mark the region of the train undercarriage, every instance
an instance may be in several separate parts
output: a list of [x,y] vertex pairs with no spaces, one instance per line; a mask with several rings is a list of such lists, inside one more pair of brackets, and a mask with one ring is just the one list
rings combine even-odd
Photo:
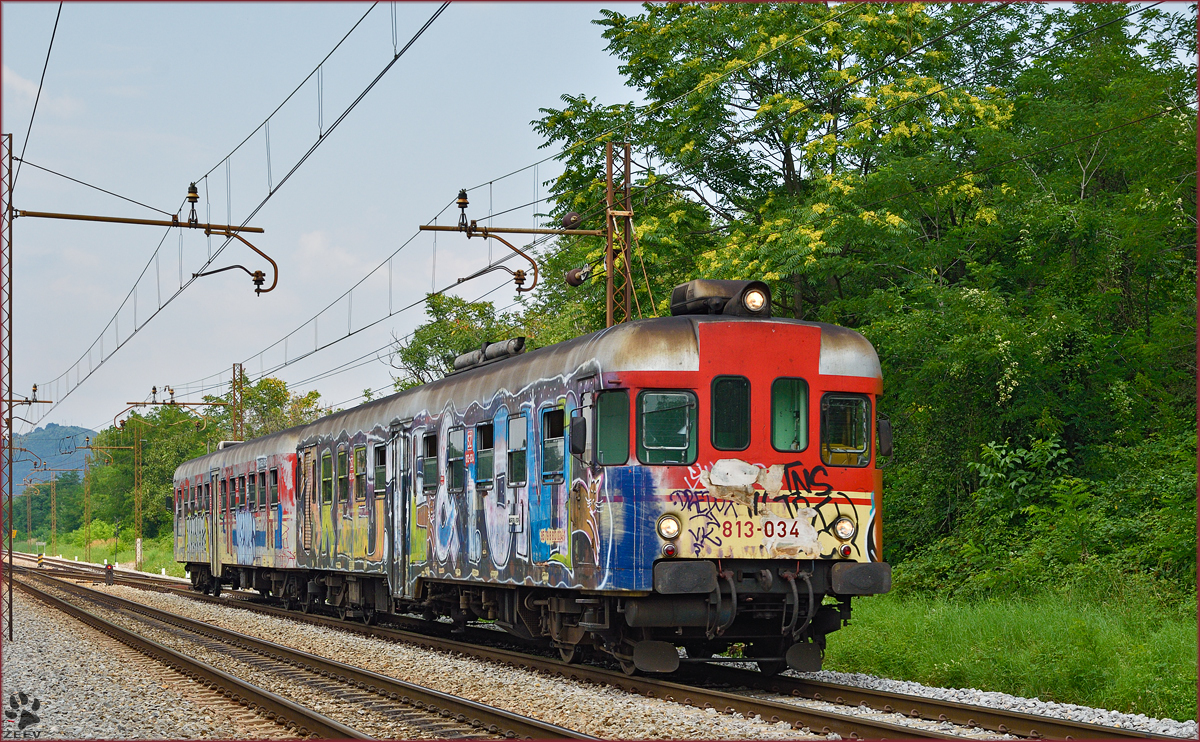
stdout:
[[[565,661],[574,662],[588,655],[614,659],[625,672],[673,672],[683,664],[727,659],[730,649],[770,674],[789,667],[806,672],[820,669],[827,635],[841,628],[851,618],[851,596],[883,593],[890,587],[890,566],[882,563],[758,560],[725,560],[721,566],[706,560],[662,561],[655,565],[655,591],[586,591],[459,581],[418,580],[414,598],[394,598],[384,576],[360,573],[279,569],[226,565],[220,578],[215,580],[206,564],[189,564],[193,589],[218,595],[222,586],[254,590],[302,613],[329,609],[343,619],[373,623],[384,614],[415,613],[429,620],[448,617],[459,631],[472,621],[491,621],[518,639],[555,647]],[[685,647],[687,657],[681,657],[676,647]]]

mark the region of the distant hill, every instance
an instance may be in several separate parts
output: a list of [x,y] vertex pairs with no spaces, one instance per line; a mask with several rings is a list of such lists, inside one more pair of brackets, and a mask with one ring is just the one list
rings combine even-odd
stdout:
[[[68,456],[59,452],[71,449],[60,445],[68,442],[63,440],[74,436],[76,445],[83,446],[85,437],[95,437],[98,433],[85,428],[73,426],[61,426],[50,422],[45,428],[38,428],[27,434],[17,436],[16,445],[27,448],[47,463],[49,467],[59,469],[82,468],[87,451],[77,450]],[[33,462],[28,455],[18,451],[15,456],[14,471],[14,491],[19,492],[23,481],[32,472]]]

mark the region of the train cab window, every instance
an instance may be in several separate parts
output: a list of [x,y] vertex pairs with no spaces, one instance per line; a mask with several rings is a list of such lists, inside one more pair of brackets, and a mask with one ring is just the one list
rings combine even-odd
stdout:
[[719,376],[714,379],[712,385],[711,404],[712,414],[711,427],[712,445],[718,450],[743,450],[749,447],[751,416],[749,379],[739,376]]
[[629,453],[629,391],[621,389],[602,392],[597,396],[596,407],[596,443],[597,463],[603,465],[622,465],[627,462]]
[[823,396],[821,403],[821,456],[824,463],[834,466],[866,467],[870,460],[870,436],[871,402],[867,395],[830,393]]
[[386,447],[380,443],[373,446],[374,472],[373,490],[376,497],[382,497],[386,489],[387,476],[386,465]]
[[698,405],[696,395],[690,391],[679,390],[675,391],[643,391],[638,396],[638,457],[644,464],[690,464],[695,461],[697,453]]
[[359,446],[354,449],[354,500],[357,502],[365,502],[367,498],[367,467],[366,446]]
[[427,434],[423,437],[422,470],[423,490],[428,493],[436,491],[438,487],[438,467],[437,436],[436,432]]
[[228,510],[228,491],[227,480],[222,479],[220,482],[220,508],[222,513],[227,512]]
[[238,478],[239,505],[243,508],[247,508],[247,483],[245,475]]
[[475,484],[477,489],[490,489],[493,483],[494,471],[494,426],[491,422],[476,426],[474,442],[475,450]]
[[779,451],[801,451],[806,449],[808,444],[808,384],[803,378],[777,378],[772,385],[772,446]]
[[447,444],[447,482],[448,490],[452,492],[463,492],[465,488],[465,428],[456,428],[448,431]]
[[542,482],[561,482],[564,476],[565,456],[564,410],[560,408],[542,411]]
[[269,495],[271,507],[278,506],[279,502],[278,481],[278,468],[273,468],[269,470]]
[[510,417],[508,421],[508,439],[507,480],[509,486],[516,486],[525,485],[527,478],[527,435],[528,419],[523,415]]
[[349,502],[349,475],[347,451],[343,448],[339,448],[337,455],[337,502],[343,504]]
[[332,455],[328,450],[322,453],[321,470],[321,502],[324,504],[330,504],[333,500],[333,468]]
[[255,473],[251,473],[248,478],[248,501],[249,509],[253,511],[258,509],[258,494],[257,477]]

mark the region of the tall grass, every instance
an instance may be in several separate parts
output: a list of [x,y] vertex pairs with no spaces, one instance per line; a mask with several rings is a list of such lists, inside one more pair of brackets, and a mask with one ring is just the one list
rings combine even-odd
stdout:
[[1132,585],[1118,595],[1101,599],[1075,592],[976,602],[959,602],[938,598],[885,595],[857,601],[852,624],[830,637],[825,662],[826,669],[865,673],[947,687],[967,687],[1183,720],[1197,718],[1197,626],[1195,598],[1166,602],[1146,586]]

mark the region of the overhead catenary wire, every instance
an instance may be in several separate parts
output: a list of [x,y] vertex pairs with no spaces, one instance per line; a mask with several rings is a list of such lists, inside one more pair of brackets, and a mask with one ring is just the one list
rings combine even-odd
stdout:
[[[227,186],[227,201],[229,192],[229,161],[233,154],[252,138],[257,131],[267,125],[271,117],[282,108],[314,74],[318,73],[324,63],[362,22],[375,6],[374,3],[351,29],[313,70],[265,120],[257,127],[224,158],[202,177],[206,180],[223,162],[226,166]],[[794,43],[810,33],[849,14],[851,9],[849,7],[836,15],[826,19],[812,28],[807,29],[789,40],[764,52],[754,59],[746,62],[742,66],[748,65],[786,45]],[[266,198],[248,215],[242,223],[243,227],[251,219],[283,184],[320,144],[324,137],[320,137],[317,142],[284,177],[278,184],[270,188]],[[434,14],[403,48],[395,52],[392,63],[400,58],[444,10],[447,6],[448,2],[442,4]],[[326,137],[357,104],[382,76],[390,69],[391,62],[367,88],[346,110],[329,129],[325,135]],[[48,414],[76,388],[85,380],[90,377],[94,369],[88,371],[87,376],[81,376],[77,371],[77,378],[75,386],[70,388],[65,394],[60,395],[60,399],[48,409],[44,410],[42,415],[38,419],[42,419]],[[146,319],[146,323],[154,318],[160,312],[162,308],[170,304],[181,293],[189,287],[195,278],[184,283],[180,290],[169,296],[165,302]],[[196,273],[203,273],[231,242],[233,238],[227,238],[207,260]],[[559,155],[551,155],[529,166],[516,170],[509,174],[493,180],[499,180],[524,171],[532,167],[536,170],[537,166],[554,158]],[[120,341],[116,348],[110,353],[108,358],[121,349],[128,340],[135,336],[140,328],[144,326],[145,322],[138,324],[135,320],[133,333],[124,341]],[[699,90],[736,71],[739,67],[727,71],[716,78],[700,83],[694,90]],[[690,94],[693,90],[671,101],[654,105],[646,113],[655,110],[663,105],[668,105]],[[65,378],[69,383],[70,369],[55,379],[53,383]],[[136,304],[136,297],[137,283],[131,291]],[[599,137],[601,138],[607,134],[615,132],[614,128]],[[228,223],[233,223],[232,217],[230,213]],[[99,365],[103,365],[106,359],[102,359]],[[582,143],[577,143],[571,147],[578,146]]]
[[[167,230],[155,251],[127,296],[133,298],[135,313],[134,328],[130,335],[123,339],[117,338],[117,343],[107,357],[101,359],[99,363],[84,373],[79,365],[98,341],[94,341],[87,351],[66,371],[44,386],[48,388],[65,381],[61,386],[67,387],[47,409],[38,411],[42,413],[36,420],[42,420],[69,397],[73,391],[77,388],[130,340],[137,335],[139,330],[196,281],[195,274],[164,301],[139,324],[136,319],[137,288],[146,271],[155,260],[169,230]],[[449,5],[448,1],[442,3],[426,22],[420,27],[404,47],[394,54],[381,71],[347,107],[328,129],[323,137],[319,138],[292,167],[287,173],[249,214],[245,217],[240,226],[245,226],[279,190],[329,136],[337,127],[423,34]],[[233,238],[227,238],[208,258],[196,273],[203,273],[231,242]],[[107,332],[108,328],[116,323],[121,311],[125,306],[124,301],[101,335]],[[228,178],[228,155],[202,178],[206,179],[222,162],[226,165]],[[69,383],[72,368],[76,370],[76,382],[73,386]],[[353,30],[353,27],[338,44],[339,47]],[[288,100],[295,94],[294,90],[288,97]],[[355,28],[363,21],[361,17]],[[249,135],[242,143],[249,140]],[[254,130],[262,128],[262,124]],[[312,77],[311,72],[307,79]]]
[[21,166],[30,137],[46,75],[61,14],[63,3],[61,0],[56,16],[42,71],[25,138],[23,142],[18,164],[12,180],[12,186],[14,190],[20,174]]
[[[528,167],[534,167],[538,164],[545,161],[550,160],[553,156],[549,157],[547,157],[546,160],[542,160],[538,162],[539,163],[534,163],[534,166],[527,166],[526,168],[522,168],[522,170],[514,170],[514,173],[510,173],[510,175],[513,174],[520,172],[524,169],[528,169]],[[768,52],[765,52],[757,58],[755,58],[760,60],[761,56],[768,54],[774,50],[778,50],[779,47],[774,47],[776,48],[770,49],[769,48]],[[689,91],[688,94],[685,94],[676,98],[673,99],[677,101],[682,99],[682,97],[689,95],[691,91]],[[795,37],[789,42],[784,42],[786,43],[784,44],[793,42],[797,40],[798,40],[798,38],[803,36],[803,34],[796,37]],[[651,108],[653,109],[657,107],[661,107],[662,105],[663,104],[669,104],[674,101],[669,101],[667,102],[658,104],[658,106]],[[540,198],[539,197],[538,202],[545,201],[548,197],[546,198]],[[729,71],[725,74],[729,74],[737,71],[735,67],[734,70]],[[493,181],[498,179],[493,179],[492,181],[488,181],[488,184],[491,184],[491,182],[495,182]],[[751,64],[749,63],[756,60],[750,60],[750,62],[746,62],[746,64]],[[913,102],[908,100],[907,104],[911,104]],[[808,30],[810,31],[805,31],[805,35],[806,33],[807,32],[811,32],[812,29]],[[559,195],[555,197],[557,198],[563,195]],[[898,107],[894,107],[896,108],[900,108],[899,105]],[[509,175],[507,175],[501,177],[506,178],[504,177]],[[228,166],[228,161],[227,163],[227,168]],[[679,174],[677,173],[679,172],[675,173],[673,174]],[[391,313],[395,313],[393,312],[388,312]],[[389,292],[389,296],[390,298],[390,294]],[[343,294],[343,298],[345,294]],[[849,10],[845,11],[848,12],[848,11]],[[314,317],[313,322],[315,318]],[[698,85],[697,88],[698,90]],[[480,186],[475,186],[478,187]]]
[[14,159],[29,165],[34,168],[79,184],[117,198],[170,217],[176,215],[114,192],[89,183],[37,164],[33,162],[19,158]]

